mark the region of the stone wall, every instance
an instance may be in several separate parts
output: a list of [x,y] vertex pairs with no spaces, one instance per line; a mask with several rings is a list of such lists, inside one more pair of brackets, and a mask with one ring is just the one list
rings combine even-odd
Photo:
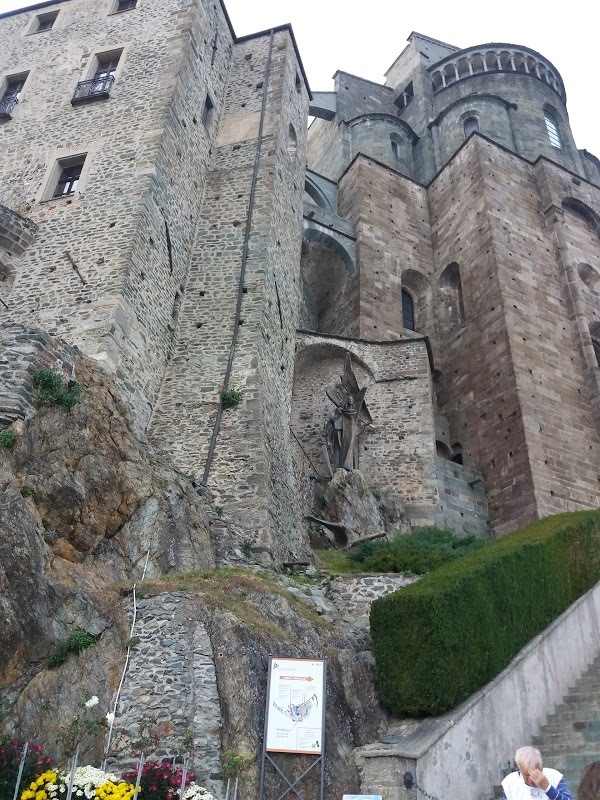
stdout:
[[0,328],[0,429],[9,425],[19,419],[23,419],[34,412],[36,390],[33,384],[32,371],[44,364],[50,365],[70,380],[74,375],[74,367],[79,351],[60,340],[56,339],[41,331],[33,333],[17,324],[1,323]]
[[[299,305],[299,271],[307,92],[299,77],[300,67],[288,29],[275,32],[269,68],[270,36],[249,37],[235,46],[232,71],[227,87],[223,121],[215,145],[214,163],[208,178],[190,268],[190,279],[181,311],[173,358],[169,365],[150,434],[169,447],[179,467],[202,479],[228,359],[234,354],[230,385],[244,392],[243,405],[223,413],[215,456],[211,464],[209,486],[244,539],[249,537],[271,550],[275,558],[290,560],[306,554],[298,504],[292,488],[294,472],[290,445],[289,416],[294,341]],[[239,285],[265,80],[267,88],[264,123],[244,285]],[[240,302],[239,327],[233,353],[232,349],[238,298]]]
[[414,522],[430,520],[438,499],[437,486],[435,478],[435,451],[430,377],[427,350],[423,340],[384,342],[370,342],[304,333],[299,335],[292,407],[292,428],[311,461],[322,474],[327,475],[327,465],[323,455],[324,425],[334,406],[325,394],[326,387],[337,382],[343,371],[346,352],[352,354],[352,363],[359,385],[368,387],[365,401],[374,422],[374,429],[361,436],[359,447],[359,468],[368,487],[388,490],[401,498],[409,518]]
[[[2,123],[5,156],[0,170],[1,200],[7,207],[26,213],[38,228],[37,243],[19,259],[10,294],[8,319],[28,323],[66,338],[116,371],[120,387],[136,411],[136,422],[143,428],[160,385],[176,314],[178,293],[182,293],[211,137],[201,121],[207,87],[219,115],[232,38],[221,5],[204,2],[174,6],[171,0],[151,0],[125,13],[111,14],[112,3],[74,0],[61,4],[53,29],[39,34],[28,33],[36,12],[25,11],[0,17],[0,36],[4,44],[0,58],[0,75],[29,73],[13,118]],[[122,50],[116,79],[109,98],[71,106],[75,86],[91,74],[96,53]],[[79,189],[70,197],[50,201],[55,159],[87,153]]]
[[[138,598],[136,623],[134,629],[135,643],[132,647],[130,661],[117,708],[114,732],[114,743],[108,763],[109,768],[128,769],[136,767],[136,752],[142,737],[152,735],[158,739],[152,756],[157,760],[185,756],[191,742],[193,755],[192,768],[196,775],[196,782],[207,788],[219,799],[222,795],[220,727],[221,716],[212,645],[203,622],[198,619],[196,609],[185,594],[175,591],[165,595]],[[127,605],[131,619],[132,603],[128,599]]]

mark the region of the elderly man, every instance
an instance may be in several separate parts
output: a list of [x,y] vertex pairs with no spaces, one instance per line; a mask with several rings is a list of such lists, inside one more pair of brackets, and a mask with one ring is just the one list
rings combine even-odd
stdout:
[[561,773],[555,769],[544,768],[540,751],[527,745],[518,749],[515,754],[515,761],[519,770],[510,774],[502,781],[503,793],[503,800],[532,800],[536,798],[543,800],[547,797],[551,800],[573,800],[571,793]]

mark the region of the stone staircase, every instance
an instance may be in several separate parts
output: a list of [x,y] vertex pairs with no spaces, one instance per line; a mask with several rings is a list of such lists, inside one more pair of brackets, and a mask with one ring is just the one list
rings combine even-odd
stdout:
[[554,768],[563,773],[574,797],[585,765],[593,761],[600,760],[600,654],[587,671],[577,682],[564,701],[549,718],[547,724],[543,727],[539,736],[533,738],[532,742],[541,752],[546,766]]

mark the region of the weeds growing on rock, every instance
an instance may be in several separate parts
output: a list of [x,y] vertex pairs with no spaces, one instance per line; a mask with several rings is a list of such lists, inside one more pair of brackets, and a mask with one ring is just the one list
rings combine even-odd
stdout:
[[221,506],[215,506],[214,510],[217,517],[222,518],[224,514],[224,508]]
[[10,428],[6,428],[0,431],[0,447],[9,448],[13,446],[16,440],[16,435],[14,431]]
[[70,654],[78,654],[90,646],[96,643],[96,638],[90,633],[83,631],[75,631],[69,635],[68,639],[59,642],[51,652],[48,658],[47,665],[49,669],[54,669],[66,662]]
[[249,539],[245,539],[242,543],[240,548],[244,556],[249,559],[251,558],[253,554],[252,549],[253,545],[253,541]]
[[81,388],[76,381],[66,379],[56,370],[47,364],[43,363],[33,371],[33,380],[36,391],[36,401],[38,406],[42,407],[61,406],[70,410],[81,398]]
[[26,485],[25,485],[20,488],[20,492],[23,497],[28,497],[32,495],[33,495],[33,490],[30,486]]

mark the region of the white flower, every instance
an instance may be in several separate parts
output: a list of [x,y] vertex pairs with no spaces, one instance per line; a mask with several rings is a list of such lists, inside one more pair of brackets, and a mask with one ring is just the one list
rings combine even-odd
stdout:
[[94,695],[85,703],[86,708],[91,708],[99,704],[99,699],[98,697]]
[[112,724],[114,722],[115,718],[115,714],[112,712],[108,712],[106,715],[106,719],[108,723],[108,724]]
[[194,782],[191,782],[189,786],[185,792],[184,796],[184,800],[214,800],[214,796],[206,789],[202,787]]

